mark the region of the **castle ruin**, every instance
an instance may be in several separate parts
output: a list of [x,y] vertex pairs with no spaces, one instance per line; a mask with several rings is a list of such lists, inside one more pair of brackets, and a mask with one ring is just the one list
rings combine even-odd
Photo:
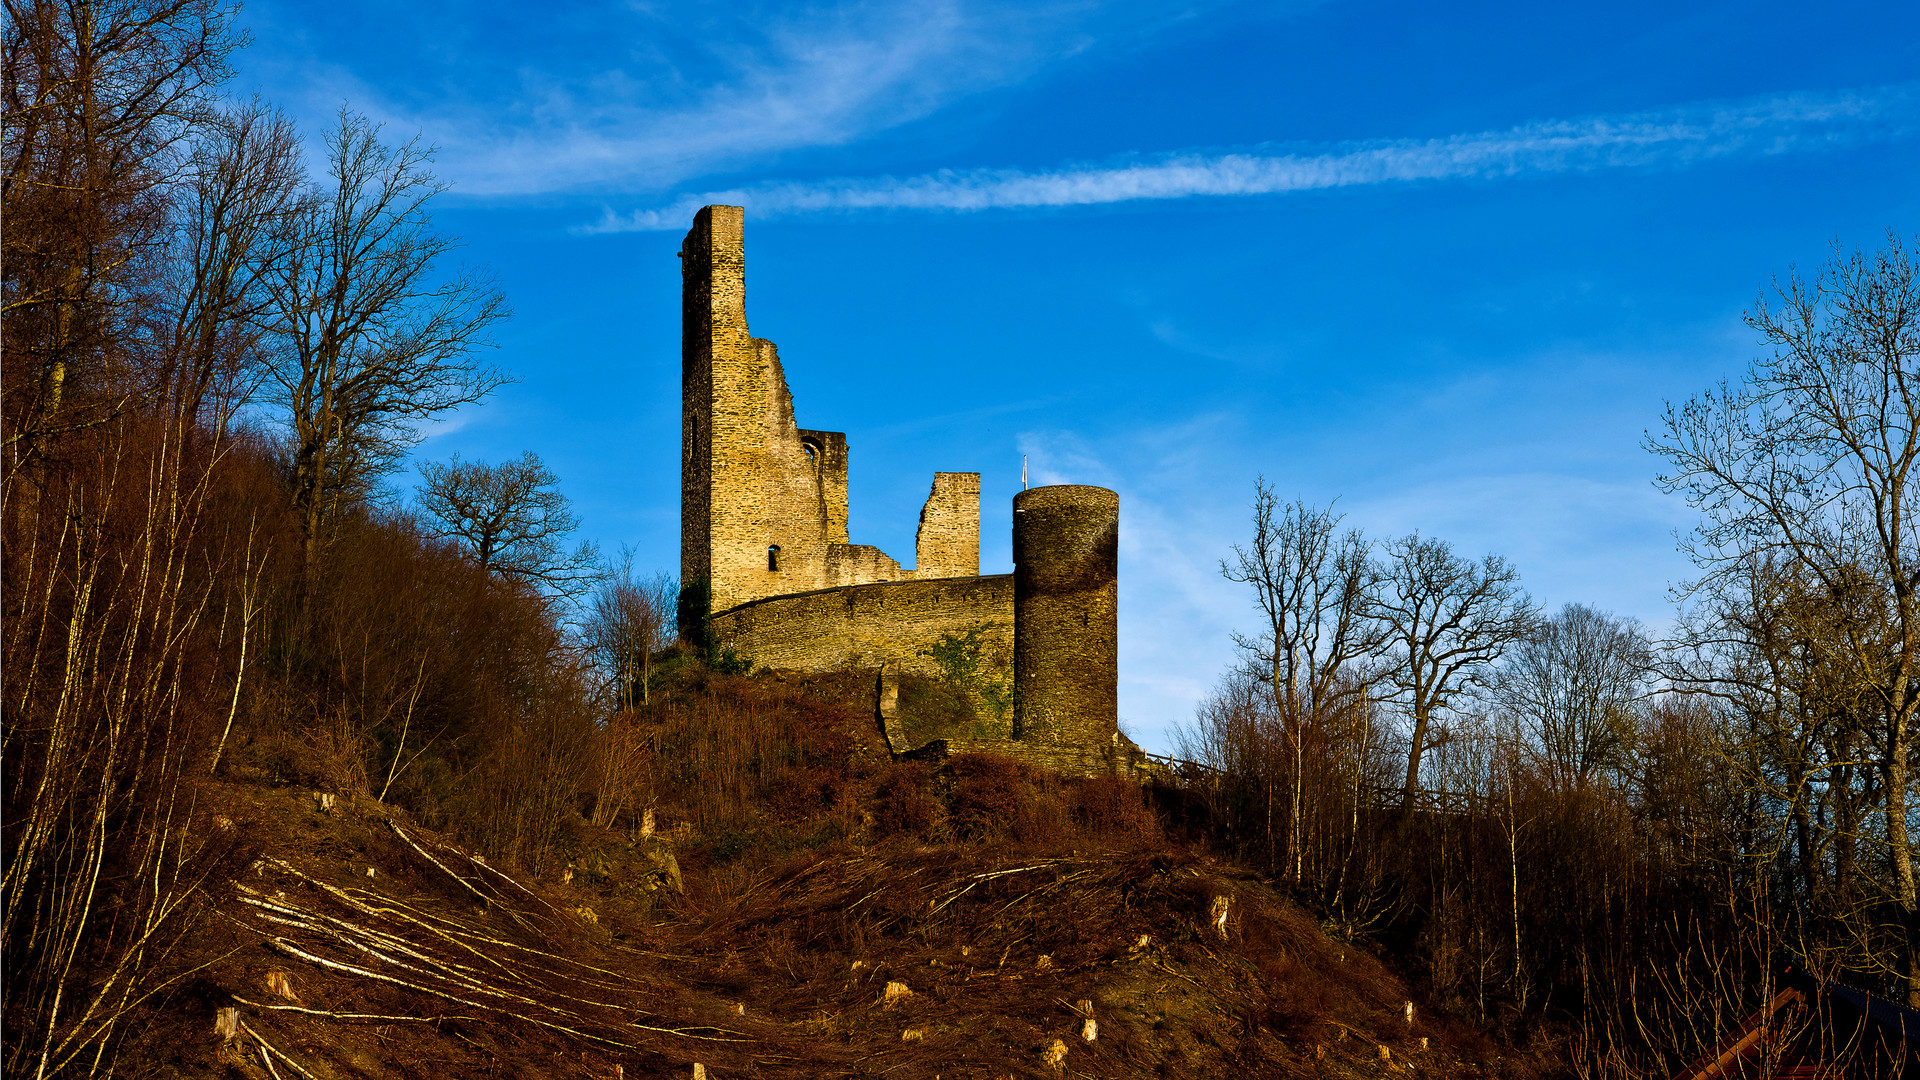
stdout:
[[[750,335],[745,312],[743,208],[717,205],[700,209],[682,245],[683,307],[681,626],[702,628],[708,648],[729,650],[761,667],[809,672],[869,669],[875,673],[877,709],[894,753],[991,751],[1077,775],[1137,771],[1143,756],[1117,727],[1117,582],[1118,496],[1104,488],[1062,484],[1025,490],[1014,497],[1013,574],[979,574],[979,474],[936,472],[920,518],[913,569],[874,547],[851,543],[848,533],[849,447],[844,433],[799,428],[775,343]],[[970,721],[910,737],[897,693],[900,676],[952,677],[955,649],[989,681],[1004,675],[1004,708],[980,708]]]

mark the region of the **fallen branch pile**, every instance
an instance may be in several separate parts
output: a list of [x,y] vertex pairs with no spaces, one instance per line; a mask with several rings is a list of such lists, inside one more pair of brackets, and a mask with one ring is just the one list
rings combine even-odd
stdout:
[[[482,860],[390,825],[407,849],[479,907],[435,903],[432,896],[403,899],[393,889],[332,883],[276,857],[260,859],[254,884],[238,884],[236,919],[282,957],[314,969],[304,986],[324,985],[337,1006],[235,997],[236,1004],[285,1019],[346,1024],[518,1022],[603,1049],[609,1062],[633,1064],[658,1058],[744,1066],[797,1060],[778,1032],[739,1019],[724,1001],[701,1001],[636,969],[628,956],[580,957],[578,942],[589,935],[583,922]],[[312,1074],[283,1048],[261,1036],[258,1017],[241,1029],[258,1044],[267,1073]],[[368,999],[436,1003],[436,1008],[365,1010],[350,1003]],[[553,944],[555,940],[575,942],[569,951]]]

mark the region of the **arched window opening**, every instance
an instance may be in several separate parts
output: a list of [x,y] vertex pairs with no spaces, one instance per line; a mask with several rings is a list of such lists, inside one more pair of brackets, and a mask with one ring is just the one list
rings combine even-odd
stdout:
[[821,447],[814,439],[803,439],[802,445],[808,459],[809,465],[817,471],[819,467],[821,456]]
[[767,567],[769,571],[779,571],[780,547],[777,545],[769,545],[767,553]]

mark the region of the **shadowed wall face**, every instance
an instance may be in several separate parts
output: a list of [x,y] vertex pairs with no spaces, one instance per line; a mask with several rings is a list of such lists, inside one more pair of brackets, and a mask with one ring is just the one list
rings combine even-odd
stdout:
[[751,347],[745,323],[739,213],[725,207],[706,207],[698,213],[681,249],[683,284],[683,375],[681,584],[694,592],[704,591],[712,576],[712,536],[713,414],[715,353],[734,354]]
[[1060,485],[1023,490],[1014,499],[1015,658],[1018,724],[1021,739],[1098,745],[1111,741],[1117,731],[1117,590],[1118,494],[1093,486]]

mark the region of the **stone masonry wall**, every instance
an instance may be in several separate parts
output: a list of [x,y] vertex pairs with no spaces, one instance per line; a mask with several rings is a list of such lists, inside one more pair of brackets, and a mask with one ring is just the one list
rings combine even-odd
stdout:
[[831,546],[827,555],[826,571],[821,577],[820,587],[839,587],[878,582],[898,581],[913,578],[913,572],[903,570],[897,562],[878,548],[870,545],[839,544]]
[[846,447],[844,437],[832,432],[799,432],[794,422],[792,400],[774,343],[750,335],[745,314],[743,210],[717,205],[701,210],[683,244],[683,586],[705,581],[715,609],[757,597],[824,585],[828,546],[846,542]]
[[798,429],[802,450],[811,458],[810,470],[813,492],[808,498],[821,504],[819,512],[824,514],[825,528],[824,534],[829,544],[848,542],[849,499],[848,494],[849,452],[845,433],[803,429]]
[[1015,658],[1018,730],[1022,739],[1096,746],[1109,742],[1117,731],[1117,599],[1118,495],[1110,490],[1093,486],[1059,485],[1024,490],[1015,496],[1013,541],[1017,611]]
[[950,751],[992,750],[1064,772],[1133,774],[1144,759],[1117,729],[1117,495],[1097,487],[1051,486],[1021,492],[1014,500],[1014,575],[978,576],[980,475],[938,472],[920,516],[915,569],[909,570],[875,547],[850,543],[848,532],[849,447],[842,433],[800,428],[776,346],[749,333],[745,311],[743,209],[713,205],[699,211],[683,244],[682,596],[705,603],[682,616],[710,615],[714,642],[766,667],[813,671],[884,667],[936,677],[942,673],[928,652],[945,635],[964,636],[978,628],[986,667],[1015,672],[1013,740],[957,737]]
[[1116,775],[1145,780],[1153,765],[1138,746],[1117,733],[1104,744],[1090,744],[949,738],[928,746],[932,752],[918,755],[931,758],[971,753],[982,753],[1011,758],[1026,765],[1072,777]]
[[731,351],[747,339],[743,309],[739,212],[709,206],[698,213],[682,245],[683,317],[681,581],[688,588],[711,578],[714,351]]
[[973,576],[979,574],[979,527],[981,478],[979,474],[937,472],[921,515],[916,544],[916,576],[924,578]]
[[982,627],[983,660],[996,667],[1009,664],[1013,650],[1014,588],[1011,574],[979,577],[874,583],[761,599],[715,615],[711,624],[717,641],[760,665],[781,670],[828,671],[850,667],[874,669],[891,663],[914,673],[937,677],[941,672],[926,652],[945,634],[963,635],[972,628]]
[[797,428],[793,401],[775,344],[750,335],[745,312],[743,209],[714,205],[701,209],[683,243],[683,367],[682,586],[706,585],[709,611],[723,611],[756,599],[845,585],[978,574],[978,474],[938,473],[922,519],[922,543],[931,560],[910,571],[873,547],[848,543],[848,446],[843,433]]

